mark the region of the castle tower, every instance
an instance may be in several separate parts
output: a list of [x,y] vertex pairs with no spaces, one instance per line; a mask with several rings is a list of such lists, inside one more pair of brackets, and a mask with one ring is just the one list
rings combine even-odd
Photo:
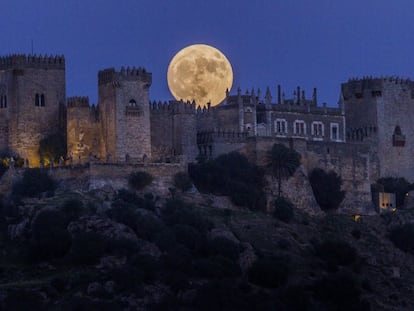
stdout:
[[358,142],[370,146],[371,153],[377,156],[379,165],[377,177],[403,177],[412,182],[414,181],[414,167],[413,163],[414,145],[414,126],[412,120],[414,116],[414,82],[409,80],[397,78],[368,78],[351,80],[346,83],[342,84],[343,105],[345,106],[345,114],[347,118],[347,134],[350,141]]
[[40,139],[64,129],[65,117],[65,60],[63,56],[54,56],[12,55],[0,58],[0,150],[7,149],[30,161],[30,166],[38,166],[40,161],[38,152]]
[[112,68],[98,72],[99,104],[99,110],[103,139],[103,148],[104,154],[107,158],[112,160],[123,161],[128,157],[134,159],[141,160],[145,158],[151,158],[151,144],[150,121],[149,98],[149,88],[152,82],[152,75],[141,68],[135,69],[135,67],[126,69],[122,68],[119,73]]

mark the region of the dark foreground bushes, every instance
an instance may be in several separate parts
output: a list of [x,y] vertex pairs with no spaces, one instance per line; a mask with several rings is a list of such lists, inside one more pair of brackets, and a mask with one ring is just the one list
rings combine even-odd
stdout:
[[189,166],[189,175],[198,189],[203,192],[229,196],[234,204],[256,210],[264,210],[266,205],[265,195],[263,190],[265,182],[264,177],[264,172],[256,166],[248,162],[246,157],[236,152],[232,152],[220,156],[216,159],[201,163]]
[[40,195],[41,193],[48,192],[53,193],[56,187],[54,180],[49,176],[46,170],[38,169],[28,169],[24,171],[22,180],[13,186],[13,195],[30,197],[34,197]]
[[414,224],[406,224],[398,226],[397,226],[392,229],[390,234],[390,238],[391,240],[394,244],[396,246],[402,250],[412,254],[414,254]]

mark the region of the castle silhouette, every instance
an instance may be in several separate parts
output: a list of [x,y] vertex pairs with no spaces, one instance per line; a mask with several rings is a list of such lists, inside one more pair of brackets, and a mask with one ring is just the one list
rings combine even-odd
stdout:
[[276,89],[275,101],[270,89],[242,92],[239,88],[234,96],[229,94],[219,106],[201,108],[192,103],[173,100],[166,102],[151,102],[148,97],[153,75],[142,68],[122,68],[118,71],[112,68],[98,71],[98,105],[90,105],[88,97],[66,97],[65,70],[65,57],[58,56],[11,55],[0,58],[0,150],[9,150],[27,161],[32,168],[40,165],[39,144],[41,139],[55,133],[63,133],[67,141],[67,156],[82,161],[93,160],[107,162],[191,162],[201,155],[210,159],[231,151],[238,151],[247,155],[250,160],[260,165],[264,164],[267,150],[275,143],[283,143],[296,149],[302,156],[302,166],[305,173],[315,167],[334,170],[342,176],[346,190],[354,194],[353,202],[367,202],[370,195],[370,185],[379,178],[388,176],[401,177],[414,182],[414,166],[412,162],[414,154],[414,81],[396,77],[351,79],[341,85],[338,107],[329,107],[325,104],[319,106],[315,87],[310,98],[306,98],[305,91],[298,87],[293,93],[293,97],[287,98],[279,84]]

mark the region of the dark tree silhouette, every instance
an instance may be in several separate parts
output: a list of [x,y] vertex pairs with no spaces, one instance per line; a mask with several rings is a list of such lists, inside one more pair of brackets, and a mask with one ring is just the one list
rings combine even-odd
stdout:
[[281,187],[282,179],[286,179],[293,175],[300,164],[301,156],[295,149],[289,148],[282,144],[274,144],[271,150],[268,151],[267,156],[267,166],[270,170],[272,176],[277,179],[278,185],[278,197],[282,196],[281,195]]
[[345,195],[345,191],[341,191],[342,180],[340,176],[333,171],[327,172],[319,168],[315,168],[309,175],[309,179],[315,198],[321,209],[325,211],[337,209],[342,201]]

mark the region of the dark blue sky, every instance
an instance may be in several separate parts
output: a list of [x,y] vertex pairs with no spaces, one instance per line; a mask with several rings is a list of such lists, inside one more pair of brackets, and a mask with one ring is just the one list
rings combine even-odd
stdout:
[[65,54],[67,67],[67,96],[88,95],[93,103],[97,101],[97,71],[109,67],[142,66],[154,74],[150,97],[156,100],[166,100],[172,98],[167,87],[166,72],[170,59],[183,47],[197,43],[204,43],[214,46],[224,52],[232,64],[235,76],[232,94],[240,86],[242,90],[270,86],[275,99],[277,84],[281,84],[288,97],[298,84],[307,91],[307,98],[311,95],[313,87],[317,87],[319,100],[335,106],[339,97],[340,83],[351,77],[391,75],[414,78],[414,0],[349,0],[345,1],[329,0],[207,0],[203,1],[191,0],[32,0],[1,0],[0,29],[0,54],[30,53],[33,39],[35,54]]

